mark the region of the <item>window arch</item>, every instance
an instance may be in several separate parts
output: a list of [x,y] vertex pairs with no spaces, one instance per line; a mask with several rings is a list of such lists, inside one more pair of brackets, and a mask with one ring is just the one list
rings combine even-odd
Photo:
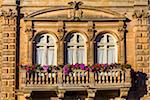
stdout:
[[35,64],[48,65],[56,65],[56,56],[57,58],[56,53],[56,42],[53,36],[49,34],[42,34],[40,35],[35,38],[34,51],[34,60],[35,58],[34,62]]
[[112,35],[108,34],[101,34],[103,35],[98,35],[96,38],[95,47],[95,51],[94,49],[95,53],[95,57],[96,55],[95,59],[95,63],[105,64],[106,63],[110,64],[113,63],[117,63],[117,55],[118,57],[117,52],[117,42],[116,40]]
[[65,63],[68,64],[73,64],[77,63],[82,64],[80,63],[86,64],[86,47],[85,42],[86,44],[85,38],[79,33],[72,33],[74,34],[69,34],[66,38],[65,49],[64,47],[65,51]]

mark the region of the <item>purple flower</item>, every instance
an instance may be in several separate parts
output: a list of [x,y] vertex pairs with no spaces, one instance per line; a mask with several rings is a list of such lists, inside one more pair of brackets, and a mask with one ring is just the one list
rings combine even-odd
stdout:
[[79,66],[79,64],[77,63],[73,66],[77,69]]
[[80,64],[79,66],[81,70],[84,70],[85,69],[85,65],[84,64]]
[[68,65],[65,65],[63,68],[63,72],[65,75],[69,75],[69,70]]
[[43,68],[46,72],[47,71],[49,67],[48,65],[44,65]]

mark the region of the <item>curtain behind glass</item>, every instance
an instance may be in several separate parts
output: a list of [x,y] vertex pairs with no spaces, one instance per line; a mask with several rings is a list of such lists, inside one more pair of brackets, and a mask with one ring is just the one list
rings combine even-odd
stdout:
[[108,64],[115,63],[115,51],[113,47],[109,47],[107,53],[107,55],[108,59],[107,57],[108,63]]
[[55,61],[54,52],[54,47],[52,48],[48,48],[47,51],[47,64],[50,65],[54,65],[54,59]]
[[42,66],[45,62],[45,58],[44,55],[45,57],[44,52],[44,48],[43,50],[40,46],[38,49],[37,47],[36,54],[36,63],[38,64],[42,64]]
[[66,48],[68,49],[67,51],[68,55],[67,53],[68,58],[67,56],[68,62],[68,64],[73,64],[73,48],[69,47],[71,48]]
[[97,53],[97,62],[100,64],[104,64],[105,63],[104,60],[104,48],[100,47],[99,46]]
[[81,47],[77,49],[77,63],[82,64],[84,63],[85,56],[85,52],[84,47]]

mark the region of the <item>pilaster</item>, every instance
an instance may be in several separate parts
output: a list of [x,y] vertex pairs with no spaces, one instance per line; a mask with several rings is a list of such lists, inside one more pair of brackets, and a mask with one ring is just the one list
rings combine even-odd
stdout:
[[28,55],[27,56],[28,62],[27,60],[28,64],[32,64],[32,60],[33,50],[32,51],[33,47],[32,49],[33,45],[32,47],[34,41],[32,40],[34,35],[34,30],[32,26],[32,21],[26,21],[25,25],[26,24],[25,34],[26,33],[28,37],[28,49],[27,47],[28,51],[27,49]]
[[58,56],[57,55],[58,60],[57,58],[58,64],[59,65],[63,65],[64,63],[64,44],[63,40],[64,42],[64,37],[66,34],[65,35],[66,32],[65,27],[65,23],[63,21],[59,21],[58,24],[58,35],[57,33],[59,41],[58,43],[57,43],[59,48],[58,48],[57,52]]
[[96,32],[94,22],[90,21],[88,23],[88,28],[87,32],[89,36],[89,41],[90,39],[89,43],[89,47],[87,47],[87,50],[88,54],[86,55],[88,55],[87,59],[88,57],[88,64],[92,65],[93,63],[94,65],[94,46],[95,32]]
[[2,44],[2,57],[1,55],[2,59],[1,66],[2,70],[1,79],[2,84],[1,87],[1,100],[15,100],[15,76],[16,78],[15,74],[16,70],[15,71],[16,67],[16,20],[17,14],[16,9],[12,8],[12,9],[7,8],[7,9],[2,7],[2,13],[1,17],[2,21],[2,37],[3,35]]
[[136,20],[135,30],[136,34],[135,37],[136,35],[135,39],[136,41],[135,40],[136,45],[135,50],[136,48],[136,62],[137,70],[142,70],[147,67],[149,66],[149,43],[148,28],[148,14],[146,10],[145,9],[143,10],[135,10],[133,16],[133,20]]

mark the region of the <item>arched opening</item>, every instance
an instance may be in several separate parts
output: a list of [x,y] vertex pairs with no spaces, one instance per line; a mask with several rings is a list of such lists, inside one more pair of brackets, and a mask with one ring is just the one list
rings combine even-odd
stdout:
[[56,65],[56,58],[57,60],[56,51],[56,41],[52,35],[48,34],[42,34],[37,36],[36,36],[34,41],[35,41],[33,46],[34,54],[33,58],[34,60],[34,64],[49,65]]
[[95,60],[94,58],[95,63],[104,64],[108,63],[106,64],[116,63],[118,62],[117,47],[117,41],[114,36],[110,35],[112,34],[104,33],[106,34],[100,34],[96,37],[94,47],[94,52],[95,58],[94,56]]
[[67,35],[67,36],[65,40],[66,42],[64,46],[66,47],[64,47],[65,51],[64,49],[65,53],[65,64],[75,64],[77,63],[82,64],[86,64],[86,41],[84,37],[85,36],[83,36],[79,33],[74,33]]

